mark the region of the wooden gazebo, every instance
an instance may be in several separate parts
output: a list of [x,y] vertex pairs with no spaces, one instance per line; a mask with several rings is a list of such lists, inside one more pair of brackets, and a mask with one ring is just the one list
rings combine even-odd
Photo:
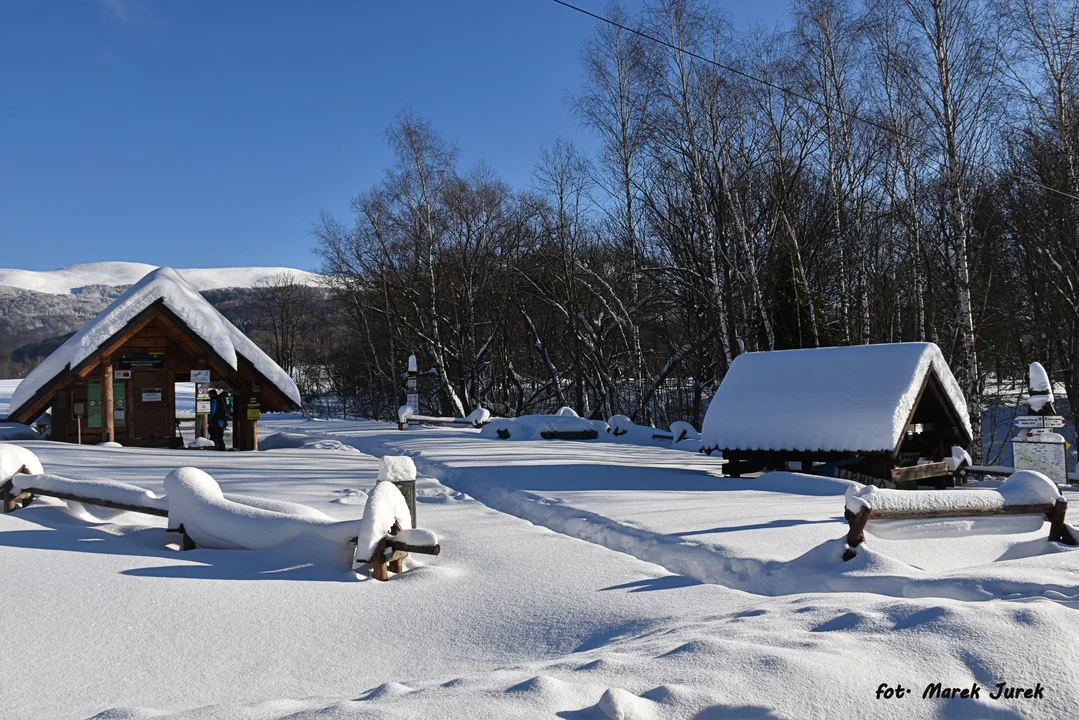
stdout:
[[211,385],[234,394],[233,446],[245,450],[257,450],[257,426],[259,413],[298,410],[301,398],[292,379],[209,303],[174,270],[163,267],[145,276],[35,368],[14,392],[7,420],[29,424],[50,407],[52,411],[52,440],[89,443],[115,441],[128,446],[167,447],[182,443],[176,433],[175,382],[191,380],[193,371],[209,371]]
[[973,437],[965,398],[938,347],[931,343],[899,343],[753,353],[743,354],[735,360],[711,402],[702,429],[702,449],[722,452],[731,475],[795,467],[805,472],[821,473],[889,487],[916,487],[927,482],[941,486],[951,483],[945,460],[955,445],[968,450]]

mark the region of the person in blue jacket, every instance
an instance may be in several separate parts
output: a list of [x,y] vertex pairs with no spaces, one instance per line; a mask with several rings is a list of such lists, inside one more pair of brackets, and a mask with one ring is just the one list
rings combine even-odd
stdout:
[[210,399],[210,413],[208,419],[208,427],[210,439],[214,442],[215,448],[219,451],[225,451],[224,434],[227,423],[225,405],[223,398],[219,396],[216,390],[211,389],[209,393]]

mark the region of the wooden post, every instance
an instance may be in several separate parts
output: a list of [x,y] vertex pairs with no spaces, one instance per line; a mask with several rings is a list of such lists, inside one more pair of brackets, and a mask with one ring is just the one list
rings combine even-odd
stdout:
[[114,442],[115,438],[114,404],[113,397],[113,370],[111,356],[107,356],[102,359],[102,383],[101,392],[103,441]]
[[844,513],[850,527],[847,537],[847,547],[842,556],[844,561],[848,561],[856,556],[857,552],[853,549],[865,540],[863,532],[871,513],[871,509],[867,507],[863,507],[857,515],[846,509]]
[[1050,524],[1049,542],[1058,542],[1063,540],[1066,531],[1064,526],[1064,522],[1067,508],[1067,500],[1062,497],[1057,499],[1053,509],[1048,513]]
[[11,479],[3,483],[0,487],[0,505],[2,505],[2,513],[7,514],[15,511],[16,507],[15,500],[12,491],[13,485]]

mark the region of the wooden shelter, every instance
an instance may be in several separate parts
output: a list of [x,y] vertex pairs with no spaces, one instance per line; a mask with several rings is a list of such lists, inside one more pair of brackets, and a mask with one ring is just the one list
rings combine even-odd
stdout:
[[298,410],[301,402],[294,381],[173,270],[163,267],[148,274],[41,363],[16,389],[7,420],[26,424],[52,408],[52,440],[88,443],[115,441],[127,446],[158,447],[183,446],[177,432],[175,382],[189,380],[193,371],[209,371],[211,386],[234,394],[233,446],[243,450],[257,450],[257,428],[259,413]]
[[953,484],[946,461],[954,445],[968,449],[973,438],[965,399],[938,347],[930,343],[901,343],[742,354],[735,360],[711,402],[702,430],[702,449],[722,452],[732,476],[768,469],[786,469],[795,464],[803,471],[844,477],[881,486],[914,488],[927,482],[941,486]]

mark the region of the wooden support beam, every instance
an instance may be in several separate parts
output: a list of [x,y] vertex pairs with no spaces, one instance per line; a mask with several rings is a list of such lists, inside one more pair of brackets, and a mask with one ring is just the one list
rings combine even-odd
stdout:
[[115,430],[113,388],[113,379],[114,375],[111,356],[107,356],[102,359],[101,413],[102,417],[102,429],[104,440],[108,442],[115,442]]
[[950,474],[947,463],[943,462],[937,462],[905,467],[890,468],[890,478],[892,482],[914,481],[939,477]]

